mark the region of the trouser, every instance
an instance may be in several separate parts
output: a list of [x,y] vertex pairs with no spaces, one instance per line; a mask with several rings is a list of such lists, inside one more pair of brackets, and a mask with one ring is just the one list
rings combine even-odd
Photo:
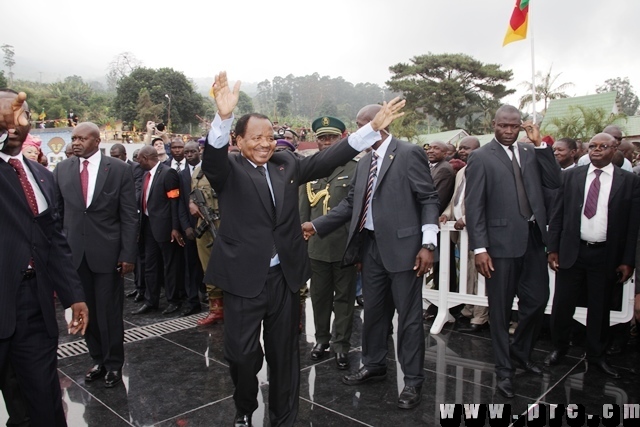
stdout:
[[363,365],[374,371],[386,370],[387,345],[394,305],[398,313],[398,332],[397,336],[398,358],[404,374],[405,386],[421,386],[424,380],[424,357],[425,353],[424,332],[422,318],[422,277],[417,277],[414,270],[395,273],[388,272],[384,267],[373,232],[368,232],[363,246],[362,265],[363,295],[367,304],[364,312],[363,335],[362,339],[363,349]]
[[[492,277],[486,279],[486,286],[490,311],[489,316],[491,325],[490,329],[496,367],[496,374],[500,377],[513,377],[515,372],[511,359],[511,354],[523,361],[528,361],[535,341],[539,333],[549,295],[549,284],[546,254],[540,231],[535,222],[531,222],[526,253],[520,258],[492,258],[494,269]],[[518,326],[514,334],[513,343],[509,346],[509,326],[511,318],[511,309],[515,295],[519,297],[518,310]]]
[[[211,251],[211,246],[208,246],[213,243],[213,239],[210,233],[206,233],[196,240],[197,249],[202,268],[205,273],[209,263]],[[210,299],[217,299],[223,297],[223,291],[219,288],[212,284],[206,284],[206,290],[207,294]]]
[[[463,316],[470,318],[470,323],[474,324],[482,325],[489,321],[489,311],[488,307],[476,305],[466,304],[461,313]],[[473,251],[469,251],[469,259],[467,271],[467,293],[470,294],[477,295],[478,291],[478,275],[474,260],[474,255]]]
[[9,419],[6,424],[9,427],[29,427],[28,407],[27,402],[21,391],[15,371],[11,363],[4,363],[4,367],[0,367],[0,389],[2,392]]
[[89,312],[89,321],[85,335],[85,339],[91,357],[95,364],[104,365],[108,371],[120,370],[124,363],[124,332],[123,315],[124,293],[124,281],[119,272],[114,269],[111,273],[96,273],[91,271],[85,257],[84,257],[78,269],[78,273],[82,283]]
[[158,278],[158,270],[163,268],[164,274],[165,297],[169,303],[179,305],[180,301],[178,290],[178,280],[183,280],[184,275],[183,271],[184,267],[183,256],[180,246],[175,242],[166,241],[157,243],[153,236],[148,218],[144,214],[141,225],[145,244],[145,280],[147,288],[145,294],[145,303],[155,308],[159,307],[160,285]]
[[350,350],[350,340],[352,331],[355,295],[355,288],[356,268],[353,266],[342,268],[342,262],[327,262],[310,259],[312,273],[310,291],[314,317],[316,343],[323,344],[329,344],[331,337],[331,314],[335,312],[334,325],[335,338],[333,342],[333,348],[335,352],[346,353]]
[[199,308],[200,304],[199,291],[202,285],[204,273],[199,257],[198,249],[196,241],[185,239],[184,254],[185,271],[184,286],[188,305],[193,308]]
[[[49,336],[38,299],[38,290],[37,277],[21,282],[17,298],[16,323],[15,331],[11,337],[0,340],[0,371],[9,363],[13,365],[20,389],[27,402],[31,427],[62,427],[67,426],[62,405],[60,385],[57,369],[57,352],[58,338]],[[51,305],[54,297],[51,295]]]
[[609,307],[612,290],[615,286],[623,286],[616,283],[616,274],[612,267],[609,272],[607,268],[606,246],[592,247],[581,244],[576,262],[571,268],[558,270],[556,277],[556,283],[551,318],[551,328],[553,345],[560,351],[566,351],[569,345],[569,336],[571,331],[573,315],[576,307],[576,295],[586,293],[587,297],[586,351],[588,361],[597,362],[604,358],[609,336],[609,328],[610,312]]
[[261,293],[256,298],[243,298],[228,292],[224,292],[225,310],[225,319],[224,350],[225,358],[229,364],[231,376],[235,387],[234,398],[236,408],[239,413],[250,414],[258,407],[257,397],[259,384],[257,377],[263,362],[263,350],[260,344],[260,331],[263,324],[264,353],[269,369],[269,412],[271,424],[275,426],[290,426],[294,425],[298,410],[300,365],[298,339],[299,302],[297,293],[291,292],[286,283],[281,269],[279,265],[270,268],[265,285]]

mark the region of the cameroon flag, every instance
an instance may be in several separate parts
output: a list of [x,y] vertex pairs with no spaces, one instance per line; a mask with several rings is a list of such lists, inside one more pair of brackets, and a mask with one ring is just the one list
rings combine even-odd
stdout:
[[516,4],[512,15],[506,35],[504,39],[503,46],[507,45],[509,43],[525,39],[527,35],[528,13],[528,8],[529,0],[516,0]]

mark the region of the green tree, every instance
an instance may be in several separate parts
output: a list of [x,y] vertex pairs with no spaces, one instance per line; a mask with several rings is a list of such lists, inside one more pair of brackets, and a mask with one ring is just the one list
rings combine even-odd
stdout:
[[192,83],[182,73],[169,68],[162,68],[157,70],[145,68],[136,68],[130,75],[123,78],[119,81],[114,102],[115,113],[124,121],[132,123],[138,118],[138,99],[143,88],[147,90],[152,103],[164,105],[164,110],[161,116],[162,120],[168,121],[169,111],[168,95],[171,100],[171,113],[172,131],[179,133],[188,131],[190,123],[197,125],[199,121],[198,116],[202,117],[206,109],[202,96],[195,91]]
[[389,68],[393,75],[386,84],[394,91],[403,93],[407,100],[408,110],[423,108],[425,113],[432,115],[443,123],[444,129],[455,129],[457,120],[466,116],[470,110],[480,105],[497,108],[502,98],[516,91],[505,87],[512,78],[512,70],[502,70],[498,64],[485,64],[465,54],[429,54],[412,57],[409,63],[399,63]]
[[142,88],[139,94],[137,102],[137,127],[142,130],[146,125],[147,121],[152,121],[157,122],[165,107],[163,103],[154,104],[147,88]]
[[607,111],[603,108],[589,108],[580,105],[569,107],[570,115],[562,118],[556,117],[544,123],[542,129],[544,133],[550,134],[556,138],[568,137],[586,142],[590,140],[594,135],[603,131],[606,126],[618,120],[625,119],[625,114],[613,114]]
[[416,143],[417,139],[417,136],[421,134],[421,129],[424,122],[424,115],[414,111],[409,111],[403,116],[393,122],[390,126],[390,130],[393,135],[399,138]]
[[14,56],[15,54],[13,46],[5,44],[0,47],[4,53],[4,65],[8,68],[8,72],[9,82],[12,86],[13,80],[14,75],[13,71],[13,67],[15,64]]
[[254,111],[253,103],[251,97],[244,92],[240,90],[238,104],[237,106],[238,110],[238,116],[240,116],[251,113]]
[[8,87],[8,82],[5,76],[4,75],[4,71],[0,71],[0,88],[4,88]]
[[[536,100],[544,100],[544,108],[543,113],[547,109],[549,101],[554,99],[567,98],[570,96],[565,93],[565,90],[575,85],[570,82],[560,84],[555,86],[557,79],[560,77],[561,73],[552,76],[552,67],[550,67],[547,73],[543,75],[542,72],[536,72]],[[528,92],[520,98],[520,110],[524,109],[527,105],[531,104],[533,99],[531,91],[531,82],[521,82],[520,86],[527,88]]]
[[289,104],[291,103],[292,99],[291,95],[287,92],[279,92],[276,99],[276,106],[277,114],[282,117],[289,115]]
[[596,89],[597,93],[616,91],[617,93],[617,98],[621,105],[622,110],[625,114],[630,116],[634,115],[638,112],[638,108],[640,104],[640,100],[634,91],[628,77],[622,78],[619,77],[611,79],[607,79],[604,84]]

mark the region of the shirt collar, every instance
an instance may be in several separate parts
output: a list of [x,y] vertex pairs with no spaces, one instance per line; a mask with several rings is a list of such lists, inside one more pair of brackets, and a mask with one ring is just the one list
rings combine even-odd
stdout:
[[101,159],[101,154],[100,150],[99,150],[89,157],[85,159],[81,158],[79,159],[81,164],[85,161],[83,160],[88,160],[91,165],[99,166]]
[[16,156],[11,156],[5,153],[0,151],[0,156],[7,164],[10,159],[15,159],[19,160],[22,164],[26,166],[26,161],[21,152]]
[[[609,163],[609,164],[602,168],[600,168],[603,172],[611,176],[612,176],[614,171],[614,167],[612,163]],[[593,173],[595,169],[598,169],[591,163],[589,166],[588,170],[588,174]]]
[[382,158],[384,157],[389,146],[392,138],[391,134],[388,135],[388,136],[377,149],[374,149],[374,152],[380,157],[378,158]]
[[155,175],[156,171],[158,168],[160,164],[160,162],[158,162],[153,168],[149,170],[149,174],[153,175],[151,176]]

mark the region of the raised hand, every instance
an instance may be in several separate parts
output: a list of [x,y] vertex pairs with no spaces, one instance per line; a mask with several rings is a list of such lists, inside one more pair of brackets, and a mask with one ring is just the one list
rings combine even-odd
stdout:
[[381,108],[371,122],[371,125],[374,131],[378,131],[385,128],[396,119],[404,115],[406,113],[400,111],[405,105],[406,101],[399,98],[401,97],[396,97],[388,103],[384,102]]
[[20,92],[12,101],[9,97],[0,101],[0,130],[4,130],[15,129],[17,125],[20,126],[29,126],[29,121],[27,115],[25,114],[24,103],[27,97],[27,96],[24,92]]
[[539,147],[542,141],[540,134],[539,126],[531,121],[530,120],[522,123],[522,129],[524,129],[529,139],[535,145]]
[[226,71],[222,71],[216,75],[210,93],[215,100],[220,118],[224,120],[230,118],[238,102],[241,82],[237,80],[232,91],[229,87],[229,84],[227,78]]

